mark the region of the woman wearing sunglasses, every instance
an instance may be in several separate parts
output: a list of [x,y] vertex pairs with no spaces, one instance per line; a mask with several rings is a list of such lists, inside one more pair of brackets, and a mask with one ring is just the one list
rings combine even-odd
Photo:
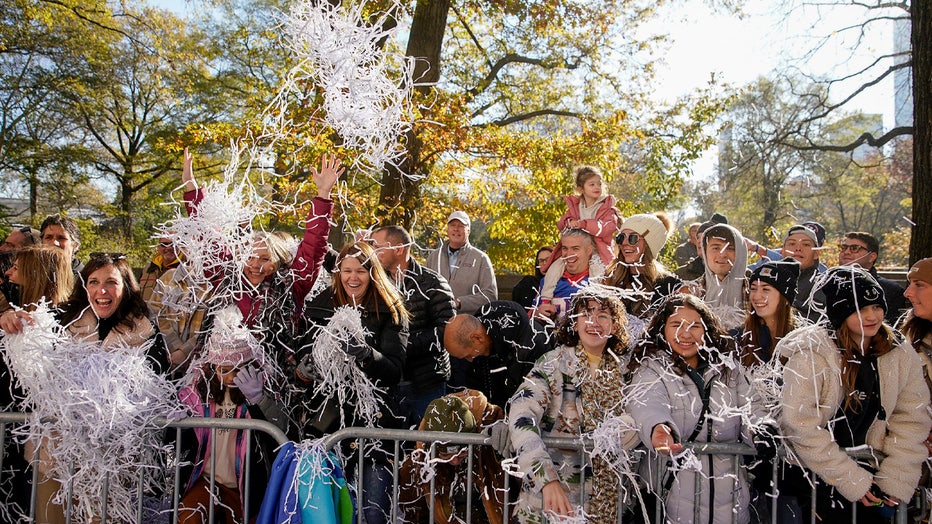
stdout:
[[609,269],[603,283],[622,289],[622,298],[628,314],[643,318],[647,316],[651,305],[657,303],[660,296],[667,293],[659,293],[658,283],[676,279],[657,258],[668,238],[673,225],[669,218],[663,213],[633,215],[623,222],[620,232],[616,238],[619,251],[615,262]]

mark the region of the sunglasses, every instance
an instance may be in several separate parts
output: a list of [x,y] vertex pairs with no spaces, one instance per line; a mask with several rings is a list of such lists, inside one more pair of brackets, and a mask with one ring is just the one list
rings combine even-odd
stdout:
[[857,254],[863,251],[868,251],[868,249],[862,246],[855,244],[840,244],[839,247],[841,253],[848,251],[853,254]]
[[616,238],[616,242],[619,244],[623,244],[627,242],[628,245],[632,246],[636,246],[641,238],[642,235],[637,233],[630,233],[626,235],[624,233],[620,233]]

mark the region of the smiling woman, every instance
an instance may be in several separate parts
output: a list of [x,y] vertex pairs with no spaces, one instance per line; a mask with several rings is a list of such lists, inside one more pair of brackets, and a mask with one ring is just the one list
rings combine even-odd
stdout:
[[[911,346],[883,322],[886,305],[883,290],[870,274],[857,267],[837,267],[829,270],[816,285],[825,293],[827,322],[793,331],[776,346],[776,358],[784,359],[781,428],[801,464],[817,475],[815,507],[821,521],[851,519],[851,507],[859,503],[857,522],[886,522],[882,509],[910,499],[918,482],[922,464],[927,457],[926,441],[931,423],[928,412],[929,391],[924,382],[919,358]],[[843,451],[848,447],[866,447],[883,451],[883,457],[856,462]]]
[[[627,396],[627,408],[636,421],[642,443],[649,449],[651,460],[642,460],[641,472],[645,479],[651,479],[649,485],[662,487],[655,495],[663,505],[666,522],[692,522],[698,504],[697,522],[721,523],[732,522],[746,523],[750,520],[748,483],[745,468],[736,468],[735,461],[742,459],[729,455],[705,455],[698,463],[700,470],[681,468],[677,459],[686,442],[751,442],[752,428],[765,419],[766,414],[762,405],[754,398],[750,384],[742,369],[734,364],[732,342],[723,334],[718,320],[707,305],[695,296],[676,294],[664,301],[646,329],[645,339],[635,351],[634,374]],[[658,458],[666,459],[663,468],[654,467]]]
[[[589,463],[582,463],[578,452],[547,448],[541,438],[548,436],[576,437],[596,429],[610,419],[622,419],[622,427],[633,428],[633,420],[622,411],[622,391],[628,371],[627,349],[629,341],[625,311],[617,290],[591,284],[577,292],[555,333],[559,347],[541,357],[510,401],[509,420],[511,439],[516,451],[517,463],[525,478],[515,514],[520,522],[541,522],[545,511],[567,516],[577,515],[576,505],[582,490],[589,495],[585,511],[593,517],[587,522],[617,522],[619,474],[597,457]],[[636,433],[624,430],[616,439],[627,450],[637,445]],[[590,466],[593,475],[585,475],[586,485],[579,484],[580,473]]]
[[[304,310],[305,334],[299,343],[297,377],[309,390],[299,410],[301,438],[318,437],[345,427],[373,425],[388,428],[402,428],[403,422],[398,404],[398,388],[405,362],[405,345],[407,341],[409,315],[401,295],[382,267],[372,246],[365,240],[346,245],[339,253],[336,262],[336,274],[330,291],[320,293],[308,302]],[[370,406],[359,396],[336,408],[338,394],[315,391],[320,360],[327,354],[330,337],[324,335],[338,332],[339,321],[347,311],[346,307],[358,312],[360,337],[337,341],[337,352],[354,370],[358,370],[378,388],[374,406]],[[391,483],[390,455],[378,448],[363,458],[363,493],[360,498],[362,511],[368,523],[386,522],[391,503],[390,494],[383,488]],[[367,420],[366,413],[377,411],[375,420]],[[355,464],[351,463],[346,471],[356,472]],[[352,452],[353,460],[359,458]]]
[[92,253],[81,274],[81,285],[77,286],[70,300],[63,305],[62,323],[73,336],[87,340],[99,341],[104,349],[119,347],[141,347],[152,339],[156,342],[148,350],[148,355],[156,371],[161,372],[167,369],[167,354],[162,340],[148,316],[149,310],[142,296],[137,282],[124,254],[118,253]]

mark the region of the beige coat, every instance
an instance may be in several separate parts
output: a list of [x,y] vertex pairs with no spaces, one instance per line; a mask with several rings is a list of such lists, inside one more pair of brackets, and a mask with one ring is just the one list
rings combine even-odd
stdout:
[[451,273],[446,243],[442,243],[440,247],[431,252],[427,260],[426,267],[438,273],[448,281],[455,297],[460,302],[459,313],[474,314],[483,306],[498,299],[497,283],[492,264],[486,253],[470,244],[464,246],[458,251],[457,265]]
[[841,379],[842,356],[824,326],[816,325],[794,331],[781,340],[775,349],[779,357],[788,357],[783,374],[784,382],[780,423],[783,433],[802,464],[813,471],[850,501],[856,501],[863,497],[874,482],[886,493],[902,500],[908,500],[916,487],[927,451],[923,443],[932,425],[928,409],[930,397],[922,374],[923,370],[918,356],[908,342],[903,342],[890,352],[878,358],[882,408],[887,416],[875,418],[866,435],[866,444],[886,456],[876,464],[877,473],[873,475],[851,458],[835,442],[827,426],[842,404],[844,395]]
[[[121,325],[115,326],[101,343],[102,347],[107,350],[117,347],[138,347],[148,342],[157,333],[151,321],[146,317],[137,317],[133,328],[129,329]],[[67,326],[67,332],[77,339],[89,341],[98,341],[98,319],[89,305],[76,320]]]

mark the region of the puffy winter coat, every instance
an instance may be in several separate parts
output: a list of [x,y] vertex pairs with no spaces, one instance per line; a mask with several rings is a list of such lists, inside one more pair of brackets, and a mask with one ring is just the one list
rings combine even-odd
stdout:
[[[512,444],[515,449],[518,466],[524,477],[521,494],[516,509],[516,515],[521,522],[539,522],[543,486],[553,481],[560,481],[568,491],[568,498],[575,503],[579,498],[579,490],[585,488],[590,495],[587,509],[593,516],[592,522],[614,522],[618,498],[616,473],[600,461],[582,465],[578,451],[572,450],[548,449],[541,436],[577,437],[597,429],[608,415],[620,418],[625,426],[633,429],[634,421],[622,409],[623,386],[627,370],[627,358],[606,351],[597,370],[591,371],[581,348],[560,346],[539,359],[511,400],[508,417]],[[621,431],[619,439],[624,449],[632,449],[638,444],[635,431]],[[580,473],[585,465],[593,468],[587,475],[587,486],[579,486]],[[588,485],[594,480],[595,486]]]
[[[668,357],[647,358],[634,374],[627,397],[627,410],[635,419],[642,443],[649,449],[649,459],[641,462],[641,475],[653,485],[670,489],[665,492],[664,505],[668,522],[697,522],[732,523],[733,511],[737,511],[739,524],[749,522],[749,493],[745,469],[739,466],[739,477],[734,477],[735,463],[742,459],[733,455],[698,455],[701,466],[700,478],[699,519],[694,520],[695,471],[691,469],[672,471],[669,457],[665,457],[666,468],[655,469],[657,455],[650,444],[654,426],[665,424],[671,428],[678,442],[685,442],[695,432],[692,442],[751,442],[751,434],[745,420],[756,423],[766,420],[763,406],[752,396],[750,383],[740,368],[727,370],[724,365],[708,366],[701,374],[708,399],[707,416],[703,414],[703,393],[689,376],[676,374]],[[705,417],[699,432],[695,431],[703,416]]]
[[404,380],[411,381],[417,390],[425,390],[447,381],[450,376],[450,358],[443,345],[443,336],[445,324],[455,315],[454,298],[449,285],[440,275],[410,259],[402,281],[398,287],[404,298],[406,306],[410,314],[408,342],[405,348],[406,362],[404,369]]
[[855,501],[863,497],[874,482],[886,493],[902,500],[909,500],[918,482],[922,464],[927,457],[927,450],[923,443],[932,424],[928,410],[929,392],[922,375],[923,367],[917,354],[908,342],[900,341],[893,350],[877,358],[882,409],[868,429],[865,439],[866,445],[886,455],[877,465],[877,473],[873,475],[851,458],[835,443],[829,424],[843,402],[845,393],[841,380],[842,354],[824,325],[814,325],[791,332],[779,342],[776,348],[777,358],[788,358],[783,373],[782,411],[780,417],[782,431],[800,461],[834,487],[848,500]]
[[[380,427],[397,428],[401,427],[401,420],[393,414],[398,413],[397,404],[397,389],[405,362],[404,344],[407,337],[407,327],[395,324],[387,306],[371,303],[360,309],[362,326],[366,333],[365,341],[372,350],[370,356],[363,361],[357,363],[361,370],[381,389],[379,393],[381,409],[376,425]],[[336,308],[333,292],[325,292],[315,297],[305,308],[306,332],[299,347],[298,359],[299,363],[304,355],[313,350],[320,331],[326,327]],[[325,433],[331,433],[341,428],[340,418],[336,417],[326,428],[317,427],[310,435],[318,437]],[[343,406],[347,416],[345,427],[366,425],[355,414],[352,406]],[[305,399],[316,407],[327,399],[315,398]]]
[[497,282],[492,264],[487,254],[469,243],[459,249],[456,267],[451,273],[447,245],[443,243],[429,254],[426,264],[429,268],[445,278],[453,291],[455,298],[460,301],[459,313],[474,314],[480,307],[498,299]]

